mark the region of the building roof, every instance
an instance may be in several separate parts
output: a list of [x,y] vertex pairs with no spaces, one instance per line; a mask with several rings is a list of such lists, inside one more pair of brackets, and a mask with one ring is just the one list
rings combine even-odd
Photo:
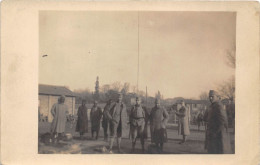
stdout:
[[49,85],[39,84],[39,89],[38,93],[40,94],[47,95],[53,95],[58,96],[63,95],[68,96],[75,97],[73,92],[64,86],[59,86]]

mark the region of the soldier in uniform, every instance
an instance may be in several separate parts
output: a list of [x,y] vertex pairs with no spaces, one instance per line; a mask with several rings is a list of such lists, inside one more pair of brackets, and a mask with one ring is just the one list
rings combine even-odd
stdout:
[[231,153],[230,139],[229,138],[227,130],[228,126],[227,116],[226,112],[223,108],[223,105],[219,102],[218,95],[214,90],[210,90],[209,95],[209,99],[211,103],[211,104],[209,108],[207,116],[207,120],[208,124],[207,123],[206,140],[206,148],[209,154],[218,154]]
[[112,150],[115,137],[117,137],[117,141],[118,149],[119,153],[121,153],[121,138],[124,132],[123,129],[125,129],[127,126],[127,116],[126,107],[124,103],[122,101],[122,94],[118,94],[118,100],[111,106],[112,108],[108,111],[106,111],[106,115],[109,121],[110,135],[111,139],[110,140],[109,152],[112,153],[114,152]]
[[102,112],[101,108],[97,106],[98,102],[96,101],[94,101],[94,104],[92,108],[91,109],[90,115],[91,123],[91,127],[92,139],[94,138],[94,134],[96,131],[96,140],[98,139],[100,127],[100,124],[102,116]]
[[187,136],[190,135],[189,122],[189,116],[188,111],[185,105],[184,100],[181,101],[182,106],[179,111],[178,113],[176,110],[175,114],[179,117],[178,130],[179,135],[183,135],[183,139],[179,144],[185,143],[186,141]]
[[108,139],[108,133],[107,132],[109,124],[109,120],[107,116],[106,117],[106,112],[110,110],[112,101],[111,99],[109,100],[108,101],[105,107],[104,108],[103,115],[102,126],[104,130],[104,140],[107,141]]
[[85,103],[86,105],[86,100],[82,100],[82,104],[78,109],[78,113],[77,111],[78,118],[76,128],[76,132],[79,132],[80,134],[80,138],[83,139],[84,132],[85,133],[89,132],[88,131],[88,114],[87,110],[88,111],[86,106]]
[[[156,146],[160,153],[163,149],[163,143],[166,142],[166,126],[169,116],[167,111],[161,106],[160,105],[160,101],[161,100],[157,99],[155,101],[155,107],[152,108],[150,116],[151,132],[151,136],[152,140],[156,145]],[[160,147],[159,145],[160,143]]]
[[132,152],[134,152],[135,148],[136,141],[137,137],[140,137],[140,139],[142,147],[142,152],[144,152],[144,136],[145,118],[145,112],[141,105],[141,101],[139,97],[136,97],[136,105],[132,107],[131,111],[130,112],[129,118],[130,124],[130,128],[132,143]]

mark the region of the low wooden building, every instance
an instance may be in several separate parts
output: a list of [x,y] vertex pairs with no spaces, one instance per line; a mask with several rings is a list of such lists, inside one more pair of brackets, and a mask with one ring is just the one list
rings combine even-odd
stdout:
[[39,85],[38,97],[39,105],[39,110],[40,116],[46,118],[50,123],[53,119],[53,118],[51,114],[51,109],[53,105],[54,104],[58,102],[58,98],[62,95],[64,95],[66,96],[65,103],[68,107],[69,111],[69,114],[75,115],[75,97],[72,91],[67,88],[63,86],[46,85],[40,84]]

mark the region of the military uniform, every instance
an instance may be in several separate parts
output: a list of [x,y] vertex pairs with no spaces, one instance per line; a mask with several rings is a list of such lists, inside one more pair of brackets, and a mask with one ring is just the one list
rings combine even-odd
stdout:
[[112,105],[108,103],[104,108],[103,115],[102,126],[104,130],[104,139],[107,140],[108,136],[108,132],[107,134],[109,124],[109,120],[106,114],[106,112],[110,110],[111,106]]
[[144,150],[144,136],[145,118],[145,112],[141,105],[136,105],[131,109],[129,117],[130,125],[130,130],[133,146],[133,151],[134,149],[134,148],[137,136],[138,137],[140,137],[143,150]]
[[225,110],[223,108],[222,104],[219,102],[213,102],[211,105],[207,114],[207,125],[206,138],[206,142],[205,146],[209,154],[220,154],[231,153],[231,149],[229,136],[227,131],[228,127],[227,115]]
[[151,136],[152,142],[157,143],[162,143],[167,141],[166,134],[166,126],[169,116],[167,111],[162,107],[154,107],[151,112],[150,117],[151,132]]
[[113,107],[109,110],[105,112],[107,119],[108,117],[109,122],[110,136],[113,137],[120,137],[125,136],[125,131],[123,131],[121,130],[127,127],[127,116],[126,107],[124,103],[120,103],[116,102],[110,107]]

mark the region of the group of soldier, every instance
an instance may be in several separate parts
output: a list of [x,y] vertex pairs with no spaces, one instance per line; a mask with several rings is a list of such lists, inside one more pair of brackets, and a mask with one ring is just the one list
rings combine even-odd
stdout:
[[[100,125],[101,122],[104,132],[104,140],[108,141],[108,129],[110,134],[109,147],[109,152],[113,154],[113,145],[116,138],[118,151],[121,154],[121,139],[126,129],[130,126],[129,136],[132,141],[132,152],[134,152],[137,138],[140,138],[143,153],[145,150],[145,140],[147,137],[147,125],[149,121],[150,123],[151,142],[155,144],[156,148],[160,154],[163,150],[163,145],[167,140],[167,136],[166,127],[169,115],[165,108],[160,105],[160,100],[155,98],[155,104],[150,113],[141,104],[141,99],[136,96],[136,104],[131,109],[129,113],[127,113],[126,106],[122,101],[122,94],[118,94],[118,97],[116,101],[109,100],[103,110],[98,106],[98,102],[95,101],[90,113],[92,139],[98,139],[99,135]],[[228,129],[227,114],[222,105],[219,101],[217,92],[210,90],[209,97],[211,104],[204,117],[207,123],[207,127],[205,135],[205,149],[211,154],[231,153],[230,141],[227,130]],[[54,140],[59,137],[60,134],[65,132],[66,113],[68,109],[64,102],[66,97],[61,96],[57,104],[54,104],[51,111],[54,118],[52,122],[51,129]],[[179,119],[179,134],[183,135],[183,138],[180,144],[185,143],[187,137],[190,133],[187,117],[188,113],[183,99],[181,108],[177,111],[174,112]],[[83,139],[84,133],[88,132],[88,112],[85,99],[83,100],[81,105],[78,110],[78,118],[76,127],[76,131],[80,133],[80,138]],[[94,137],[95,132],[96,136]]]

